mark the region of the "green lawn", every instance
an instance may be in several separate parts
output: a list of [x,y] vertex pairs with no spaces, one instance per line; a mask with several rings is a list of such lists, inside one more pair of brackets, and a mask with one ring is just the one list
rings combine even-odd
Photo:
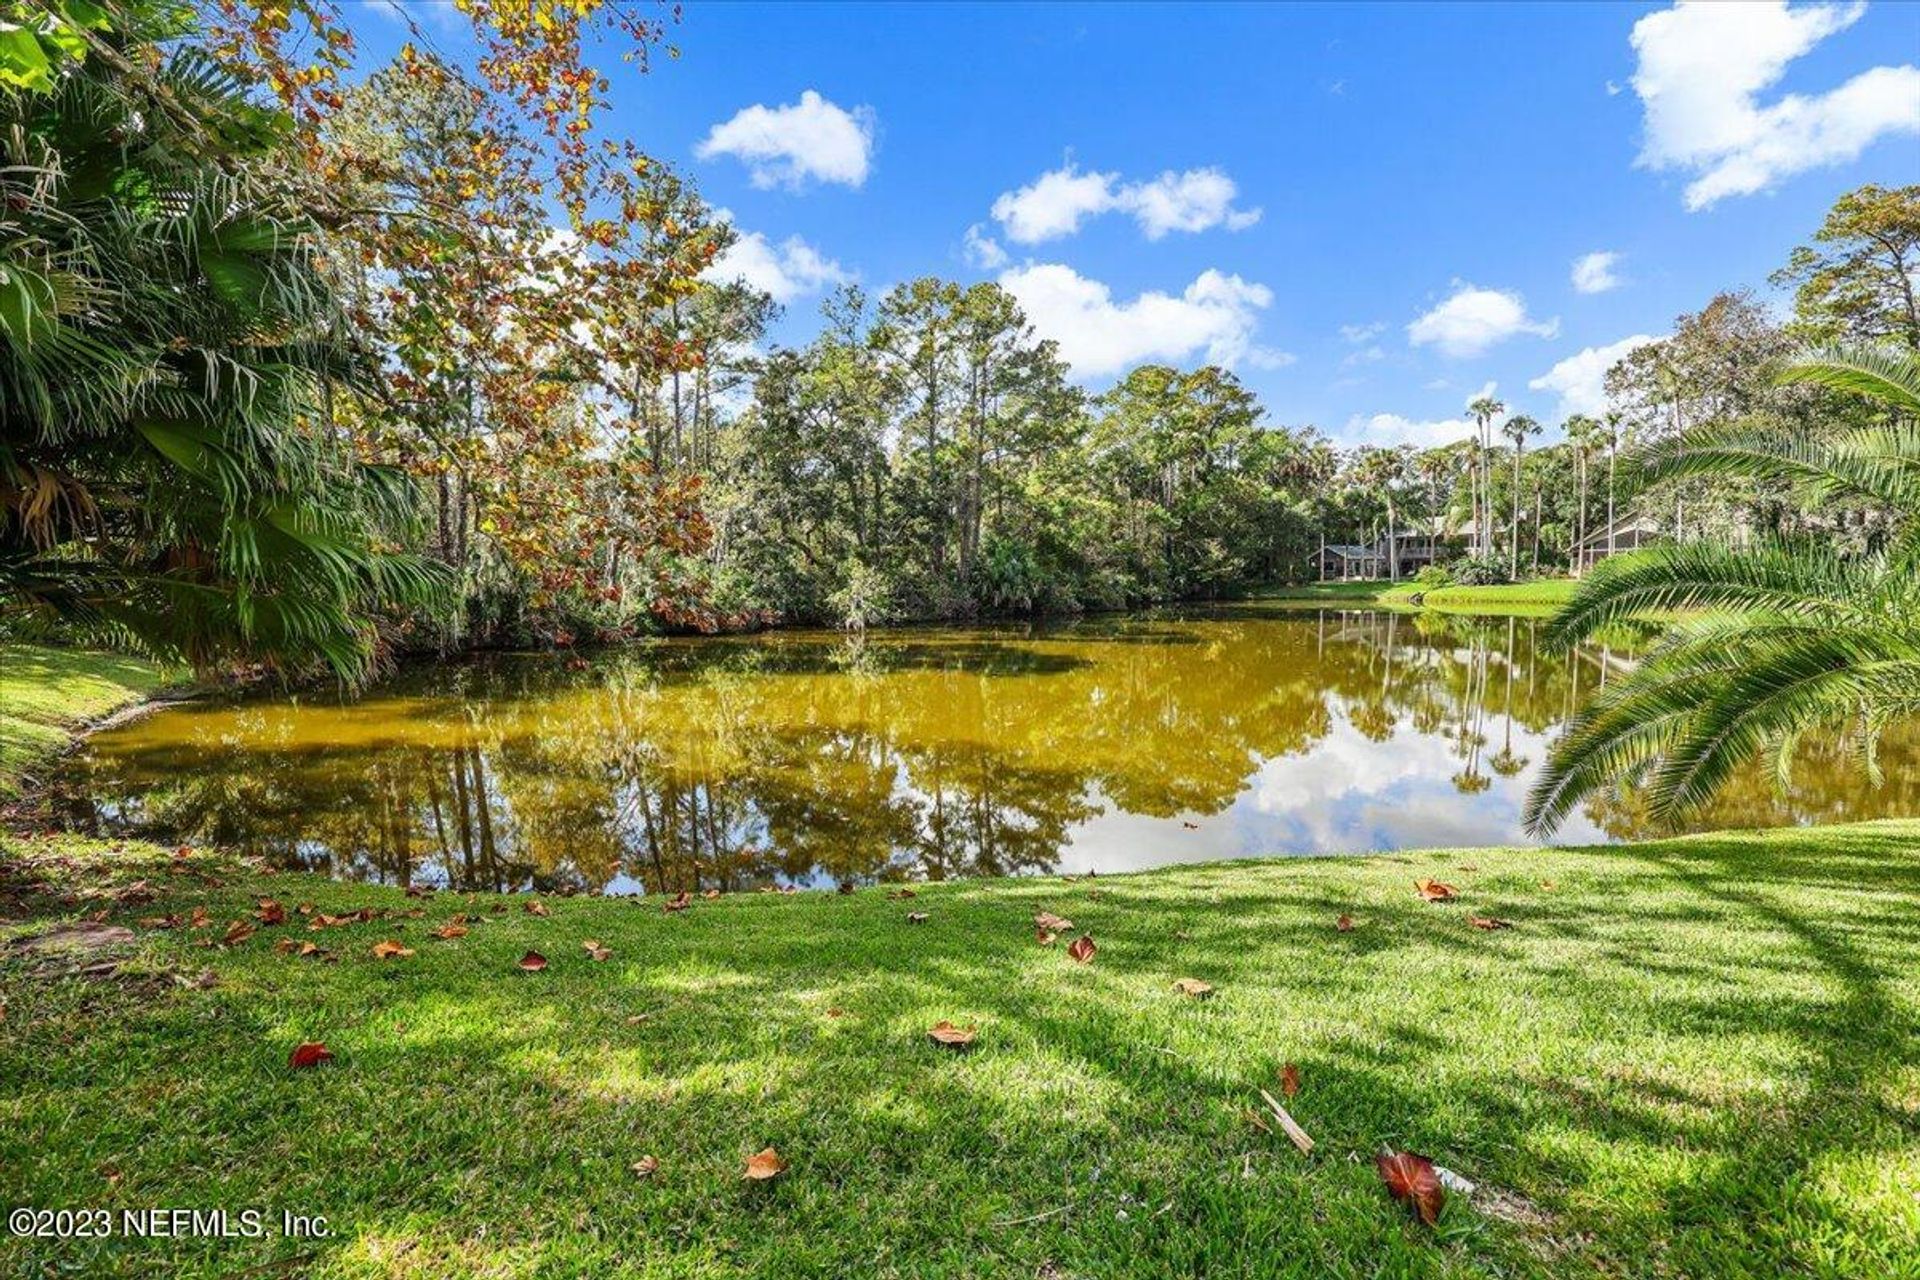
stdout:
[[[660,901],[554,900],[540,917],[515,900],[352,887],[130,844],[115,853],[70,837],[10,841],[0,856],[0,936],[100,913],[135,932],[110,975],[0,949],[0,1200],[39,1208],[251,1208],[325,1215],[329,1239],[0,1240],[0,1274],[28,1276],[789,1277],[1916,1277],[1920,1263],[1920,822],[1909,821],[1578,851],[1483,850],[1209,865],[1095,880],[1025,879],[926,886],[909,902],[885,891],[728,896],[667,914]],[[1386,1197],[1370,1160],[1383,1143],[1422,1152],[1481,1185],[1427,1230]],[[1289,1108],[1318,1145],[1310,1157],[1246,1119],[1291,1061],[1302,1083]],[[1034,940],[1038,910],[1067,915],[1099,944],[1088,966]],[[209,944],[265,895],[286,904],[289,920],[227,948]],[[771,1144],[792,1164],[774,1184],[743,1182],[745,1158]],[[972,1052],[941,1050],[925,1033],[942,1018],[979,1028]],[[369,907],[375,921],[310,930],[302,902],[334,915]],[[335,1060],[295,1073],[287,1055],[301,1041],[324,1040]],[[213,926],[161,931],[137,922],[198,907]],[[1412,883],[1428,875],[1458,886],[1458,903],[1424,903]],[[457,913],[478,918],[465,938],[428,936]],[[330,962],[280,953],[282,938],[328,948]],[[1182,976],[1215,984],[1207,1002],[1173,992]],[[370,948],[387,938],[417,952],[382,962]],[[551,958],[543,973],[516,967],[529,948]],[[1472,928],[1473,914],[1511,920],[1505,931]]]
[[1408,580],[1394,585],[1385,581],[1312,583],[1273,589],[1258,596],[1262,600],[1319,600],[1413,606],[1417,595],[1419,606],[1451,612],[1549,614],[1569,600],[1576,584],[1573,579],[1542,579],[1529,582],[1483,586],[1453,586],[1428,589]]
[[22,776],[38,762],[63,750],[73,729],[139,700],[167,682],[169,675],[152,663],[126,655],[25,645],[0,645],[0,801],[18,795]]

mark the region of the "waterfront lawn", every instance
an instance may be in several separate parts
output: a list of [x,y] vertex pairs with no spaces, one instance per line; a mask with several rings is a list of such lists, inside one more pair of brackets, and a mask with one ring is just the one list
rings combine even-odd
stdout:
[[138,658],[113,653],[10,644],[0,646],[0,800],[11,799],[20,793],[22,775],[65,748],[74,729],[138,701],[166,683],[169,675],[158,666]]
[[[246,1208],[325,1215],[328,1239],[0,1240],[0,1273],[105,1277],[1015,1277],[1916,1276],[1920,1239],[1920,822],[1906,821],[1573,851],[1481,850],[1181,867],[1099,880],[1039,878],[830,893],[730,895],[667,913],[661,900],[550,900],[538,916],[517,900],[360,887],[246,868],[218,856],[56,837],[6,840],[0,868],[0,1200],[40,1208]],[[1427,1229],[1386,1196],[1371,1161],[1383,1144],[1424,1153],[1480,1185]],[[119,950],[48,956],[21,951],[22,936],[101,914],[134,934]],[[1310,1157],[1250,1120],[1289,1062],[1300,1072],[1289,1109],[1317,1144]],[[1090,965],[1034,939],[1039,910],[1067,915],[1099,945]],[[224,947],[212,943],[267,896],[286,905],[288,920]],[[771,1184],[743,1180],[747,1156],[773,1145],[792,1167]],[[978,1028],[971,1052],[941,1049],[926,1034],[941,1019]],[[335,916],[370,908],[375,920],[313,930],[298,903]],[[288,1055],[302,1041],[325,1041],[333,1060],[295,1072]],[[139,921],[204,907],[209,927],[156,929]],[[1456,886],[1459,901],[1433,905],[1413,892],[1424,876]],[[458,914],[476,918],[464,938],[429,936]],[[1187,976],[1214,985],[1208,1001],[1172,989]],[[281,941],[323,946],[326,960],[281,953]],[[517,967],[530,948],[550,959],[542,972]],[[383,939],[415,954],[376,960]]]

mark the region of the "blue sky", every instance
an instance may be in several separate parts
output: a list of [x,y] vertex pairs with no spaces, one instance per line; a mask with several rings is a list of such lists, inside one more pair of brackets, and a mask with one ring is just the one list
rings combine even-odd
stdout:
[[[1465,399],[1485,386],[1550,424],[1591,399],[1607,348],[1657,335],[1724,286],[1760,288],[1842,192],[1860,184],[1920,182],[1920,5],[1324,5],[719,5],[693,2],[669,36],[681,53],[641,77],[612,61],[616,127],[686,174],[745,236],[730,266],[784,295],[776,340],[805,341],[830,282],[854,278],[874,292],[920,274],[1004,281],[1094,388],[1137,361],[1230,361],[1280,423],[1314,423],[1343,443],[1435,443],[1453,434]],[[387,5],[369,4],[354,25],[375,54],[403,36]],[[407,5],[446,52],[459,52],[457,26],[430,6]],[[1617,256],[1589,267],[1583,292],[1573,265],[1592,253]]]

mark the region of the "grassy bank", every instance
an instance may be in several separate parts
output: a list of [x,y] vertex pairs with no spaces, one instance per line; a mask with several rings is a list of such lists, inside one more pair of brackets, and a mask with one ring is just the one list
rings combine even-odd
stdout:
[[169,681],[167,672],[141,659],[116,654],[25,645],[0,645],[0,801],[19,796],[23,779],[41,763],[65,749],[75,729],[139,701]]
[[1535,581],[1500,585],[1424,588],[1408,580],[1397,584],[1381,581],[1308,584],[1278,588],[1261,594],[1259,598],[1273,600],[1314,600],[1368,604],[1419,606],[1453,612],[1549,614],[1570,599],[1576,583],[1570,579],[1543,579]]
[[[665,913],[661,901],[553,900],[539,916],[515,900],[346,886],[132,844],[116,852],[72,838],[11,839],[0,862],[0,957],[0,1200],[45,1208],[218,1207],[325,1215],[327,1239],[0,1240],[0,1273],[33,1275],[414,1277],[1913,1276],[1920,1238],[1920,821],[1710,837],[1602,851],[1483,850],[1181,868],[1095,880],[1030,879],[924,886],[912,901],[859,893],[729,896]],[[1383,1143],[1420,1151],[1481,1185],[1426,1229],[1386,1197],[1370,1161]],[[119,947],[66,957],[21,952],[21,935],[94,917],[132,932]],[[1317,1144],[1310,1157],[1248,1120],[1289,1062],[1300,1070],[1289,1109]],[[1039,910],[1067,915],[1099,945],[1090,965],[1035,942]],[[288,922],[215,946],[265,896],[285,904]],[[742,1180],[747,1155],[773,1145],[792,1167],[769,1185]],[[970,1053],[937,1048],[925,1033],[943,1018],[979,1029]],[[287,1061],[299,1042],[324,1040],[334,1059],[298,1072]],[[1432,875],[1459,888],[1457,903],[1422,902],[1412,882]],[[1182,976],[1214,984],[1205,1002],[1172,990]],[[316,929],[316,918],[366,909],[374,919]],[[464,914],[469,934],[442,940],[430,932]],[[517,967],[530,948],[551,959],[540,973]],[[415,954],[376,960],[383,939]],[[325,958],[283,953],[311,941]]]

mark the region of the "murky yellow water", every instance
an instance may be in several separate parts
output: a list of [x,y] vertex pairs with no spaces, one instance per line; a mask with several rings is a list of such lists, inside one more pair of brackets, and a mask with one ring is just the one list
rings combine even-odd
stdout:
[[[1618,677],[1631,653],[1597,646],[1567,658],[1540,650],[1532,620],[1244,607],[1208,613],[1094,620],[1056,629],[929,629],[876,633],[861,641],[823,632],[661,642],[572,662],[552,656],[502,657],[411,671],[351,701],[282,697],[172,709],[94,738],[69,775],[74,803],[104,821],[242,849],[349,877],[493,888],[679,889],[1052,870],[1107,871],[1231,856],[1520,842],[1522,799],[1555,732],[1601,681]],[[1749,826],[1920,813],[1920,735],[1901,734],[1882,748],[1885,782],[1876,789],[1832,746],[1806,746],[1786,794],[1776,794],[1771,768],[1757,768],[1697,825]],[[1559,835],[1567,843],[1656,833],[1631,799],[1593,804]]]

